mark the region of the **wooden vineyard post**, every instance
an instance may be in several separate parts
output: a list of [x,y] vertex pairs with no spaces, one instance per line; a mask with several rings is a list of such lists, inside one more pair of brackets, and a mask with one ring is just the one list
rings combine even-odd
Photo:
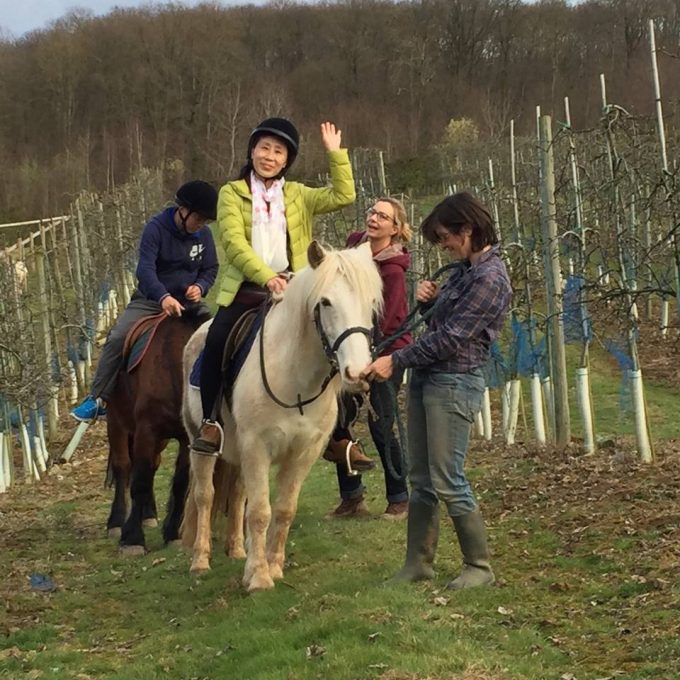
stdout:
[[550,335],[551,353],[551,370],[554,393],[555,413],[555,443],[560,450],[569,444],[571,439],[567,376],[562,297],[562,279],[559,258],[559,241],[557,230],[555,196],[554,160],[553,156],[551,116],[543,115],[540,119],[541,212],[545,258],[548,269],[545,273],[548,313],[548,331]]

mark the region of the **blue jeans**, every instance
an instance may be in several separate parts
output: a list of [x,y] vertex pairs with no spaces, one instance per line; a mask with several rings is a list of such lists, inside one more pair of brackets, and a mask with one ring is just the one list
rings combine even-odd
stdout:
[[412,501],[434,506],[440,501],[446,505],[448,514],[452,517],[464,515],[477,509],[476,499],[464,471],[465,458],[468,448],[471,424],[480,408],[485,385],[485,380],[481,369],[475,369],[467,373],[445,373],[414,369],[411,376],[408,397],[408,459]]

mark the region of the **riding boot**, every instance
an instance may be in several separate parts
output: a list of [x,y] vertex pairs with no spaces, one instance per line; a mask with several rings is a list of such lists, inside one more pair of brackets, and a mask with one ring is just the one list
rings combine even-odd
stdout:
[[414,581],[430,579],[434,578],[433,564],[437,547],[439,534],[439,507],[409,500],[408,509],[407,534],[407,547],[405,564],[399,572],[393,578],[398,581]]
[[366,456],[358,442],[353,442],[346,438],[336,441],[331,438],[323,455],[324,459],[330,462],[347,466],[348,448],[349,446],[349,462],[352,469],[363,472],[373,469],[375,467],[375,463],[370,457]]
[[191,448],[194,452],[205,455],[218,455],[222,447],[223,435],[223,431],[221,425],[215,421],[204,419],[200,428],[198,436],[191,444]]
[[466,514],[452,517],[453,522],[463,557],[463,570],[457,578],[446,585],[448,589],[462,589],[480,586],[491,585],[496,580],[490,565],[486,533],[483,519],[478,509]]

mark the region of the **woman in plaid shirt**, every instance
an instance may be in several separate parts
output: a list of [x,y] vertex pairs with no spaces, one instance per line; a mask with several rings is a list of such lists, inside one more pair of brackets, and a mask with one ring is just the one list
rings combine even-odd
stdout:
[[395,370],[412,369],[408,397],[408,430],[410,495],[406,562],[396,578],[407,581],[434,578],[433,563],[438,538],[439,522],[438,505],[441,500],[452,519],[463,557],[462,573],[447,586],[458,589],[492,584],[495,579],[490,563],[484,523],[464,469],[471,424],[480,407],[485,384],[483,372],[491,344],[500,334],[511,299],[511,285],[501,257],[492,218],[488,210],[471,194],[464,192],[447,197],[436,206],[420,227],[425,238],[447,251],[460,263],[440,288],[432,281],[420,282],[416,296],[422,311],[431,310],[427,330],[412,344],[374,361],[365,371],[366,377],[387,381]]

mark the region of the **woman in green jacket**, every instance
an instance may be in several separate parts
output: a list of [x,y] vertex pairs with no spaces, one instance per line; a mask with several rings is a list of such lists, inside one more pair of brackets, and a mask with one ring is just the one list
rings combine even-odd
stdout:
[[216,456],[221,446],[221,427],[216,421],[216,401],[220,393],[222,356],[227,337],[236,320],[247,310],[257,305],[267,293],[281,294],[285,291],[288,273],[297,271],[307,265],[307,248],[312,239],[313,217],[317,214],[330,212],[355,202],[355,191],[351,167],[347,150],[341,148],[341,131],[329,122],[321,124],[321,139],[328,153],[332,186],[325,188],[311,188],[297,182],[286,182],[284,176],[296,158],[299,148],[299,134],[292,122],[281,118],[268,118],[260,123],[250,134],[246,163],[237,179],[226,184],[219,192],[217,220],[225,258],[217,300],[219,307],[208,332],[201,368],[200,382],[203,413],[203,425],[191,448],[198,453]]

